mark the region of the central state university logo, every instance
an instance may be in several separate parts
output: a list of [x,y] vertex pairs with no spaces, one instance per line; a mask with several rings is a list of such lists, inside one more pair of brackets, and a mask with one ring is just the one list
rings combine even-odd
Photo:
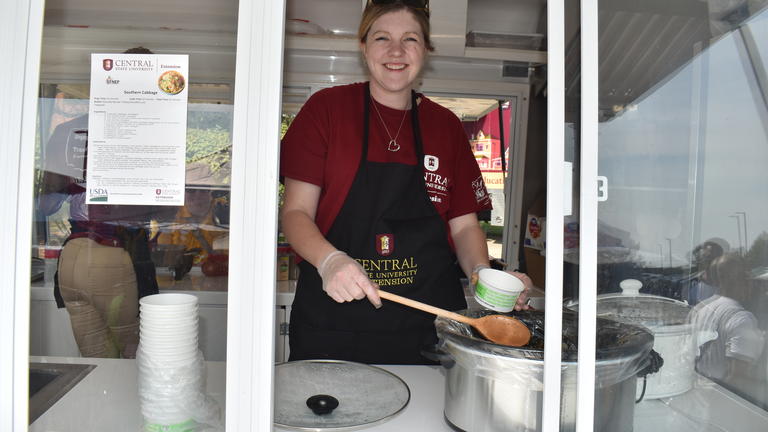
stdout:
[[102,60],[103,68],[105,71],[111,71],[113,68],[113,60],[108,58],[104,59]]
[[383,256],[389,256],[394,250],[394,236],[391,234],[378,234],[376,237],[376,249],[379,254]]
[[436,156],[430,155],[425,155],[424,158],[424,168],[432,172],[437,171],[439,167],[439,160]]

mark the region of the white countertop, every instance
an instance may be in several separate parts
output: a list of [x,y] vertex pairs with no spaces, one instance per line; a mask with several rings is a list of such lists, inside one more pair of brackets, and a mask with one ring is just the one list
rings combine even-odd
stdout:
[[[30,362],[92,364],[97,366],[65,395],[35,421],[29,428],[28,432],[77,432],[90,431],[135,432],[143,431],[143,418],[141,414],[138,396],[138,372],[135,360],[90,358],[42,357],[31,356]],[[222,417],[224,412],[226,362],[206,362],[207,393],[221,406]]]
[[[137,394],[137,372],[135,360],[50,357],[30,357],[30,361],[36,362],[96,364],[96,368],[44,414],[29,428],[29,432],[78,432],[85,431],[136,432],[141,430],[142,422]],[[635,406],[635,432],[660,432],[664,431],[687,432],[748,432],[768,430],[768,413],[758,408],[707,379],[700,377],[693,390],[674,398],[644,401]],[[419,366],[381,366],[405,381],[411,391],[411,400],[403,412],[386,422],[366,429],[372,432],[401,432],[405,431],[452,432],[443,417],[444,375],[441,367]],[[207,393],[220,404],[223,416],[225,403],[225,362],[207,362]]]
[[[134,360],[54,357],[40,357],[32,356],[30,362],[70,363],[93,364],[97,366],[66,395],[49,409],[30,426],[29,432],[75,432],[90,431],[137,432],[142,430],[142,417],[139,406],[137,382],[138,371]],[[443,404],[444,378],[440,367],[420,366],[384,366],[383,368],[395,374],[405,381],[411,391],[411,399],[405,410],[390,420],[367,429],[373,432],[396,432],[411,431],[452,432],[451,428],[444,422],[442,414]],[[207,362],[207,393],[219,403],[223,416],[225,405],[225,362]]]

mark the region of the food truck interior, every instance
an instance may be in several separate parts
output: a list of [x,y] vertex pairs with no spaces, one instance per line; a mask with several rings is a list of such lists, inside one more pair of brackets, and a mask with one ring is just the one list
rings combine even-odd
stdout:
[[[680,301],[693,308],[713,295],[725,295],[704,267],[723,257],[736,257],[740,265],[738,310],[764,339],[768,324],[768,201],[764,167],[768,160],[768,14],[765,1],[686,0],[662,1],[607,0],[599,2],[598,86],[599,132],[598,168],[599,180],[597,283],[598,295],[621,294],[624,280],[640,280],[640,293]],[[89,113],[91,53],[119,53],[142,46],[157,54],[189,55],[185,206],[146,210],[144,227],[150,234],[151,255],[160,292],[192,293],[199,298],[200,346],[206,360],[226,360],[227,291],[242,288],[229,286],[227,272],[233,117],[236,91],[237,0],[174,0],[162,8],[147,0],[125,3],[88,0],[48,0],[45,6],[36,144],[38,161],[35,220],[31,243],[33,259],[30,354],[38,356],[80,357],[67,308],[57,308],[52,289],[59,255],[71,231],[72,203],[68,200],[54,213],[42,211],[46,160],[53,157],[50,141],[57,127]],[[564,227],[547,226],[547,4],[546,0],[431,0],[432,33],[436,49],[424,71],[419,90],[460,117],[493,202],[494,210],[479,215],[494,266],[527,272],[535,282],[531,305],[541,309],[548,284],[562,283],[565,300],[577,301],[580,239],[579,185],[582,83],[579,11],[577,2],[565,2],[565,61],[566,213]],[[324,87],[366,80],[355,36],[362,0],[286,0],[282,105],[283,132],[310,95]],[[279,229],[275,234],[275,362],[287,361],[291,303],[297,277],[296,258]],[[765,350],[741,359],[737,372],[714,380],[760,410],[768,409],[768,360]],[[546,237],[564,235],[564,281],[545,281]],[[199,217],[190,216],[195,198],[205,200]]]

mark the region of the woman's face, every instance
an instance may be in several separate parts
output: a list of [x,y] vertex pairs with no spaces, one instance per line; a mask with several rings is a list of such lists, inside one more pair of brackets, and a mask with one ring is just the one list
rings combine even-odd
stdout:
[[426,54],[423,34],[421,28],[410,12],[402,10],[383,15],[374,22],[368,34],[365,42],[361,44],[361,49],[371,76],[370,80],[371,92],[381,102],[386,104],[388,98],[391,101],[395,96],[409,95],[412,85],[417,78],[423,66]]

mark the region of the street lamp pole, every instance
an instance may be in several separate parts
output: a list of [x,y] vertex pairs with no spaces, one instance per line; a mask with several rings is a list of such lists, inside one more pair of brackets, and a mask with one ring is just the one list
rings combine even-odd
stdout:
[[746,213],[747,212],[744,211],[740,212],[734,212],[738,215],[741,215],[743,219],[743,223],[744,241],[745,255],[748,250],[750,246],[748,241],[747,234],[748,233],[747,228],[747,220]]
[[735,219],[737,223],[737,231],[739,246],[739,252],[743,257],[743,250],[742,235],[741,220],[739,216],[740,215],[735,214],[730,216],[728,216]]
[[664,269],[663,254],[663,246],[660,244],[658,244],[659,251],[660,255],[660,266],[662,270]]

